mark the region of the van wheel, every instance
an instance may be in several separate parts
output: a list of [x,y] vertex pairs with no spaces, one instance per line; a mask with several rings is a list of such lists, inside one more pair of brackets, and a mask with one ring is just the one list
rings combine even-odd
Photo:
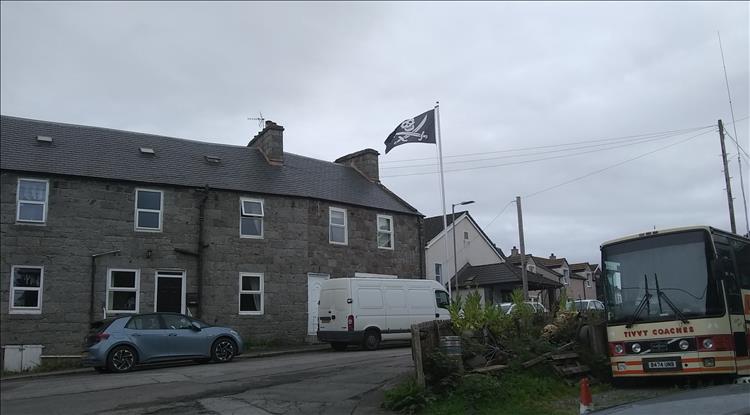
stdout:
[[363,347],[367,350],[373,351],[378,349],[381,340],[379,332],[375,330],[369,330],[365,332],[365,336],[363,342]]
[[332,344],[331,342],[331,347],[336,351],[342,351],[346,350],[347,346],[347,344],[343,342],[333,342]]

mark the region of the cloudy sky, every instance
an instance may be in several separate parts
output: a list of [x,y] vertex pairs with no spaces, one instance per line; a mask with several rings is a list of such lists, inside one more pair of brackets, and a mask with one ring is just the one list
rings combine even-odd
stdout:
[[[3,114],[243,145],[258,131],[257,122],[246,119],[261,114],[285,127],[285,151],[327,160],[368,147],[384,152],[383,140],[400,122],[440,104],[447,204],[474,199],[470,212],[506,253],[518,241],[514,196],[522,196],[527,251],[543,257],[553,252],[572,261],[598,262],[599,243],[623,235],[657,228],[701,224],[730,229],[716,124],[719,118],[749,152],[749,11],[748,2],[664,3],[446,3],[261,3],[84,3],[3,2],[1,6],[0,106]],[[439,215],[441,207],[436,145],[408,144],[380,156],[382,181],[427,216]],[[727,141],[739,230],[746,228],[735,144]],[[734,134],[717,33],[721,34],[737,126]],[[745,187],[748,183],[748,158],[743,154]]]

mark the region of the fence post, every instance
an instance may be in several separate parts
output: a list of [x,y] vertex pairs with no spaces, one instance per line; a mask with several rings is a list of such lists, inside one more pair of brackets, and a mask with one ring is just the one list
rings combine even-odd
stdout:
[[413,324],[411,327],[412,351],[414,358],[416,374],[416,378],[417,384],[421,387],[425,387],[425,380],[423,367],[422,354],[421,339],[419,325]]

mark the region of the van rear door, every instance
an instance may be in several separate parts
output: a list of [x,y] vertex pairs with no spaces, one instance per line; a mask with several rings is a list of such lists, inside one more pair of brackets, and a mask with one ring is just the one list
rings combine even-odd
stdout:
[[319,331],[347,331],[347,317],[351,312],[351,304],[348,302],[349,298],[349,290],[344,287],[327,288],[324,284],[320,294],[319,315]]

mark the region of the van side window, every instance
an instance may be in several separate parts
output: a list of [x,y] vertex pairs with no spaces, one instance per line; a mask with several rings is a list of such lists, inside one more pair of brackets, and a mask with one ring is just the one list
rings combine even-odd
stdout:
[[436,303],[438,308],[440,308],[449,309],[450,303],[450,301],[448,295],[445,291],[435,291]]

